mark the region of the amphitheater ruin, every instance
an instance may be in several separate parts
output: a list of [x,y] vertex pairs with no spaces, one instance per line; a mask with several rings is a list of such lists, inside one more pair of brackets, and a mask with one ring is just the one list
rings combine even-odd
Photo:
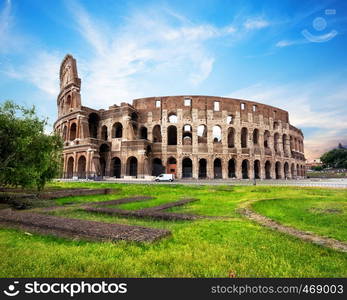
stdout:
[[288,112],[278,108],[252,101],[211,96],[192,95],[182,96],[151,97],[132,100],[132,104],[126,103],[111,106],[106,110],[102,109],[98,110],[82,106],[80,93],[81,81],[78,77],[76,61],[71,55],[66,55],[60,67],[60,92],[57,98],[58,118],[54,125],[54,130],[61,135],[64,141],[62,177],[75,179],[86,178],[110,179],[115,178],[150,178],[161,173],[173,173],[176,178],[211,179],[295,179],[305,177],[304,137],[302,131],[290,124]]

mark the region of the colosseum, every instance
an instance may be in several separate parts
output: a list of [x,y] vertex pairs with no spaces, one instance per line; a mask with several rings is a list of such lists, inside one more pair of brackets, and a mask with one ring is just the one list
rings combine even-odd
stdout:
[[288,112],[278,108],[252,101],[220,97],[195,95],[137,98],[130,104],[124,102],[120,104],[97,110],[83,106],[80,93],[81,81],[78,77],[76,61],[71,55],[66,55],[60,67],[60,92],[57,98],[58,118],[54,125],[54,130],[61,135],[64,141],[62,177],[67,178],[111,179],[116,178],[144,178],[148,179],[161,173],[173,173],[176,178],[211,179],[286,179],[303,178],[305,174],[305,162],[302,130],[290,125]]

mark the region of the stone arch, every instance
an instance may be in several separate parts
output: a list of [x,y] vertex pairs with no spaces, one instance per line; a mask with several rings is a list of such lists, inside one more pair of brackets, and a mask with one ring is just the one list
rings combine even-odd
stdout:
[[106,125],[103,125],[101,131],[101,138],[102,140],[107,141],[108,137],[108,129]]
[[207,143],[207,129],[206,125],[202,124],[200,125],[199,125],[197,129],[198,143]]
[[160,125],[156,125],[153,127],[152,134],[152,138],[154,143],[161,143],[162,141],[161,129]]
[[248,136],[248,129],[245,127],[244,126],[241,130],[241,148],[247,148],[248,145],[247,144],[248,140],[247,142]]
[[171,123],[177,123],[178,121],[177,115],[174,113],[172,112],[168,114],[168,122]]
[[235,129],[233,127],[229,127],[228,130],[228,135],[227,140],[228,144],[228,148],[234,148],[235,146]]
[[222,160],[220,158],[216,158],[214,161],[213,165],[214,169],[213,168],[214,172],[214,178],[217,179],[221,179],[222,177]]
[[126,170],[127,177],[128,176],[132,176],[137,177],[138,167],[138,161],[136,157],[132,156],[127,159]]
[[106,144],[102,144],[99,149],[100,156],[99,160],[100,164],[100,176],[106,176],[106,168],[108,160],[108,156],[110,151],[110,147]]
[[219,125],[215,125],[214,127],[213,125],[212,131],[213,139],[213,143],[221,143],[222,139],[222,130],[220,126]]
[[274,135],[274,147],[275,153],[279,153],[280,149],[279,148],[279,134],[277,131]]
[[265,167],[264,165],[265,171],[265,178],[267,179],[271,179],[271,162],[267,160],[265,163]]
[[289,167],[289,166],[288,162],[285,162],[284,165],[284,178],[286,179],[290,178]]
[[259,160],[255,160],[254,163],[254,167],[253,165],[254,171],[254,178],[256,179],[260,179],[261,177],[261,173],[260,162]]
[[65,111],[66,113],[70,111],[70,109],[72,106],[72,100],[71,95],[68,95],[65,102]]
[[187,157],[182,160],[182,178],[191,178],[192,176],[192,169],[193,165],[192,164],[192,160],[189,158]]
[[236,178],[236,163],[235,159],[230,159],[228,162],[228,177],[231,178]]
[[187,124],[183,126],[182,143],[184,145],[192,145],[192,126],[188,124]]
[[165,173],[165,168],[162,163],[162,160],[158,158],[154,158],[152,161],[152,176],[157,176],[163,173]]
[[74,159],[73,157],[69,157],[67,164],[67,178],[72,178],[74,175]]
[[70,126],[70,133],[69,138],[70,136],[70,141],[72,141],[76,139],[77,135],[77,127],[76,123],[72,123]]
[[89,115],[88,121],[89,129],[89,134],[91,138],[97,138],[97,134],[99,122],[99,117],[96,113],[92,113],[90,114]]
[[113,124],[112,129],[112,138],[122,138],[123,134],[123,125],[119,122],[117,122]]
[[246,159],[245,158],[242,162],[241,169],[242,167],[242,179],[249,179],[249,161]]
[[111,164],[112,166],[112,176],[117,178],[121,178],[121,161],[119,157],[113,157],[112,160]]
[[170,125],[167,130],[167,141],[168,145],[177,145],[177,127],[173,125]]
[[269,131],[267,130],[265,130],[264,135],[264,148],[270,148],[270,136],[271,136]]
[[258,145],[259,141],[259,131],[258,129],[254,129],[253,132],[253,143],[254,145]]
[[167,161],[167,173],[172,174],[176,177],[177,169],[177,162],[176,158],[172,157],[169,157]]
[[281,164],[278,160],[275,164],[275,173],[276,179],[281,179]]
[[287,142],[288,138],[287,134],[283,134],[282,136],[282,140],[283,152],[285,155],[288,155],[287,146]]
[[148,132],[146,127],[144,126],[143,125],[140,129],[140,139],[147,139],[148,137]]
[[67,138],[67,126],[65,125],[63,129],[63,136],[62,137],[65,142]]
[[83,155],[79,157],[78,162],[78,178],[86,178],[86,159],[84,155]]
[[295,165],[293,162],[291,165],[291,178],[294,179],[295,177]]
[[296,169],[296,174],[298,178],[300,175],[299,164],[297,164]]
[[206,178],[207,176],[207,160],[203,158],[202,157],[199,161],[199,178]]

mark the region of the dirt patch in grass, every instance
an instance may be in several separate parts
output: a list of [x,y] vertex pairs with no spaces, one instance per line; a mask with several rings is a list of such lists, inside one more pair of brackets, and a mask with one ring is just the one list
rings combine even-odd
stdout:
[[128,217],[141,218],[146,218],[160,220],[167,220],[171,221],[176,220],[192,220],[200,218],[199,216],[188,214],[179,213],[163,212],[163,210],[168,209],[172,207],[184,205],[193,201],[197,201],[197,199],[184,199],[177,201],[163,204],[158,206],[146,208],[138,210],[127,210],[115,208],[104,207],[100,207],[100,203],[103,206],[127,203],[146,200],[153,199],[152,197],[138,196],[136,197],[119,199],[117,200],[89,203],[83,206],[85,211],[106,214],[116,216]]
[[139,226],[134,226],[117,224],[113,224],[100,222],[84,220],[66,218],[27,212],[16,212],[9,209],[0,211],[0,224],[10,227],[14,227],[43,234],[50,234],[61,237],[72,237],[75,239],[100,240],[112,241],[123,240],[141,242],[151,242],[170,234],[168,230],[150,228]]
[[292,227],[282,225],[270,219],[255,212],[248,208],[242,208],[238,211],[243,215],[247,217],[247,218],[267,227],[278,231],[287,234],[294,236],[303,240],[327,247],[343,252],[347,252],[347,243],[342,242],[331,238],[324,237],[308,232],[296,229]]

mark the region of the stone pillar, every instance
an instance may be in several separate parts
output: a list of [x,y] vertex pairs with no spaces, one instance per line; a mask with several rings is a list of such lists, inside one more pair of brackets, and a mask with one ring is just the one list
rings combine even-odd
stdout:
[[214,164],[213,165],[214,160],[213,157],[209,156],[209,158],[207,160],[207,178],[209,179],[213,179],[214,177],[214,172],[213,168]]
[[237,158],[235,162],[236,166],[236,178],[238,179],[242,179],[242,159],[238,158]]
[[254,178],[254,161],[249,159],[248,162],[249,160],[249,169],[248,174],[250,179],[253,180]]
[[222,178],[224,179],[228,179],[228,161],[224,160],[226,159],[221,159],[222,167]]
[[198,158],[197,156],[193,156],[192,159],[192,175],[193,179],[198,179],[199,169],[199,165]]

